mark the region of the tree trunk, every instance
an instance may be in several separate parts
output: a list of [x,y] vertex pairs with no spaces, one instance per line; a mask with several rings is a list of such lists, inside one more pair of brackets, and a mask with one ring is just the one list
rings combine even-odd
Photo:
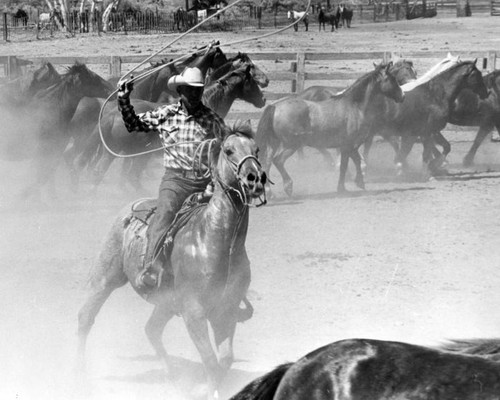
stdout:
[[62,19],[64,23],[63,31],[67,31],[67,27],[69,26],[68,15],[70,7],[69,6],[69,0],[59,0],[59,4],[60,8],[59,8],[61,15]]
[[118,7],[121,1],[122,0],[112,0],[112,2],[108,5],[103,13],[102,17],[102,21],[103,31],[107,33],[109,22],[109,17],[112,10],[114,8]]

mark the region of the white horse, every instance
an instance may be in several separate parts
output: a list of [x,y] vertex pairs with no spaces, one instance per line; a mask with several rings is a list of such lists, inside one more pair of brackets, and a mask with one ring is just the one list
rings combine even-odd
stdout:
[[287,19],[298,22],[294,24],[294,29],[297,33],[298,29],[298,23],[301,18],[304,23],[306,32],[307,30],[308,32],[308,24],[309,26],[308,16],[309,14],[305,11],[300,12],[293,10],[289,10],[287,13]]
[[39,27],[41,30],[45,29],[49,29],[54,17],[52,13],[43,13],[39,14]]

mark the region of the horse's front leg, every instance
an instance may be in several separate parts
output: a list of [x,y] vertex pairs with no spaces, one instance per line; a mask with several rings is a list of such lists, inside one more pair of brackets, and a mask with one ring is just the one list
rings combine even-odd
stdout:
[[168,304],[163,303],[156,305],[145,327],[145,331],[148,338],[158,357],[163,361],[167,378],[171,375],[171,370],[168,358],[168,355],[162,343],[162,335],[166,325],[171,318],[175,315],[175,312],[170,308]]
[[349,158],[349,151],[345,150],[346,149],[341,149],[341,158],[339,175],[339,179],[338,183],[337,190],[340,194],[346,192],[345,183],[345,177],[346,175]]
[[407,167],[406,162],[407,157],[411,150],[416,140],[417,137],[407,134],[401,138],[401,145],[395,159],[396,167],[398,176],[402,176],[404,172]]
[[215,343],[218,349],[219,357],[219,364],[225,373],[229,370],[234,360],[233,342],[236,328],[238,308],[227,312],[225,314],[211,320],[211,324],[213,329]]
[[219,395],[218,391],[219,385],[224,376],[225,372],[219,364],[210,340],[207,320],[205,316],[206,312],[203,307],[197,299],[186,299],[184,302],[184,310],[182,314],[184,320],[189,334],[197,349],[201,357],[205,370],[207,378],[207,391],[206,396],[208,400],[218,399]]
[[[475,155],[479,147],[485,138],[493,128],[493,126],[489,124],[484,124],[480,126],[473,143],[471,147],[465,157],[464,156],[463,165],[467,167],[473,165]],[[496,128],[500,134],[500,126]]]

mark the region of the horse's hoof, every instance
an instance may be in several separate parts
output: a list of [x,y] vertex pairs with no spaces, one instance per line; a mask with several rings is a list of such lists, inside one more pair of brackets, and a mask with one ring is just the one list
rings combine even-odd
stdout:
[[284,184],[284,190],[286,194],[290,197],[292,196],[293,192],[293,182],[288,182]]
[[357,181],[355,182],[357,186],[357,187],[363,190],[365,190],[365,185],[364,181]]

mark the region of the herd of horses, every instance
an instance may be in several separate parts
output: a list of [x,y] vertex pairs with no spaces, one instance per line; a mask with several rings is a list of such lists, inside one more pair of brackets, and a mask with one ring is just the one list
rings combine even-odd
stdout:
[[[325,7],[321,7],[318,13],[319,32],[323,28],[326,32],[326,24],[330,25],[332,32],[339,29],[339,25],[350,29],[354,12],[353,9],[340,2],[336,7],[327,10]],[[293,27],[296,32],[299,30],[298,22],[302,21],[306,31],[308,31],[309,25],[309,13],[306,11],[296,11],[292,9],[287,12],[287,18],[292,21],[298,21]]]
[[[197,209],[178,230],[168,254],[172,278],[152,296],[145,296],[133,285],[145,244],[145,232],[153,201],[139,201],[121,212],[112,226],[91,276],[91,292],[78,314],[79,369],[84,370],[87,338],[101,308],[114,290],[130,283],[143,298],[156,306],[146,325],[146,334],[168,373],[172,373],[168,355],[160,339],[168,322],[174,315],[181,315],[201,357],[206,372],[208,400],[218,398],[219,387],[233,360],[233,341],[237,324],[251,317],[252,307],[245,295],[250,282],[250,265],[232,256],[236,247],[245,244],[250,206],[259,199],[264,202],[270,166],[273,162],[283,177],[286,192],[292,195],[292,182],[284,167],[285,160],[305,145],[319,149],[336,148],[342,153],[338,190],[345,191],[345,175],[349,158],[356,164],[356,184],[363,189],[364,183],[359,147],[368,148],[375,134],[390,140],[396,152],[395,162],[404,168],[406,157],[417,139],[424,144],[423,159],[426,165],[442,163],[451,148],[441,132],[447,122],[480,127],[476,139],[464,162],[470,164],[480,143],[493,128],[500,129],[500,71],[483,76],[474,62],[448,57],[418,79],[412,61],[404,60],[377,65],[339,94],[329,87],[317,86],[280,100],[264,109],[255,136],[247,123],[235,124],[232,133],[222,140],[200,144],[200,157],[207,157],[215,184],[214,195],[206,205]],[[500,391],[500,342],[496,340],[452,342],[440,348],[429,348],[403,343],[362,339],[352,339],[333,343],[314,351],[295,362],[282,365],[250,383],[231,399],[310,399],[383,400],[387,399],[498,400]],[[127,132],[115,107],[103,110],[100,130],[98,124],[101,108],[116,86],[77,62],[61,76],[49,62],[28,76],[1,87],[0,106],[3,114],[13,118],[14,124],[3,122],[2,137],[15,127],[12,139],[18,145],[23,131],[31,131],[31,151],[12,150],[24,146],[3,146],[2,157],[33,159],[33,180],[24,190],[23,197],[38,198],[43,186],[52,186],[56,169],[63,160],[68,164],[75,186],[84,167],[95,172],[94,184],[99,183],[114,158],[106,148],[112,148],[114,153],[133,154],[161,144]],[[176,97],[166,86],[169,77],[188,66],[198,66],[207,76],[204,102],[225,118],[236,98],[262,108],[266,105],[262,89],[269,84],[268,76],[244,53],[229,58],[215,46],[160,69],[136,83],[132,102],[139,112]],[[124,178],[140,183],[149,153],[124,163]],[[208,326],[212,328],[215,349],[212,344]],[[36,120],[35,124],[22,126],[28,120]]]

